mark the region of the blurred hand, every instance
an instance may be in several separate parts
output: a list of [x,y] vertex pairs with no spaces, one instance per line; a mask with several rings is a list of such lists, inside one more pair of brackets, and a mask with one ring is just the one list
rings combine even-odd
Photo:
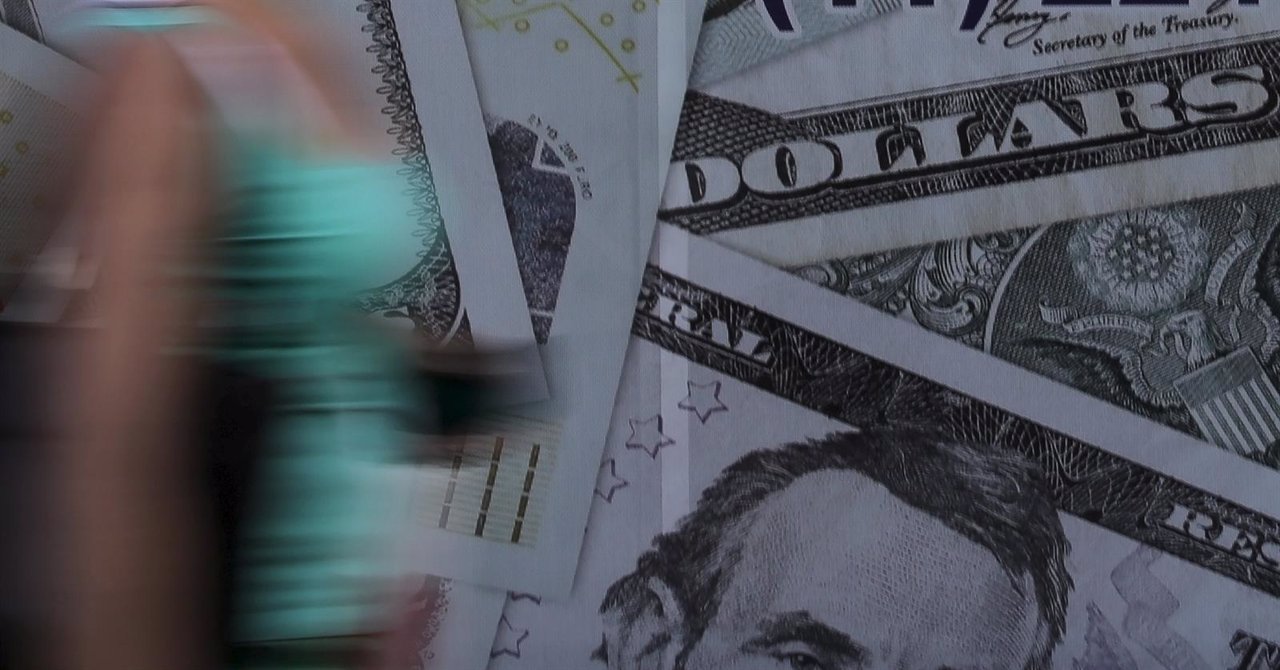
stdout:
[[[68,668],[103,670],[169,670],[213,665],[213,652],[205,501],[199,498],[191,427],[196,381],[188,359],[168,355],[176,344],[194,341],[200,286],[180,282],[173,270],[193,261],[208,236],[218,186],[213,180],[207,104],[177,53],[161,39],[130,34],[114,39],[104,63],[104,81],[81,163],[83,171],[68,197],[91,224],[88,254],[100,268],[92,295],[100,327],[88,332],[74,363],[57,387],[66,389],[70,431],[63,446],[73,600],[62,654]],[[275,44],[319,100],[307,100],[306,138],[320,150],[350,151],[363,145],[340,85],[334,81],[316,33],[249,0],[207,0],[249,33]]]
[[70,616],[68,662],[72,668],[137,670],[200,666],[197,650],[208,649],[199,610],[201,557],[198,511],[192,500],[183,424],[189,400],[190,371],[162,353],[166,346],[188,339],[194,306],[187,291],[168,280],[164,269],[180,258],[199,235],[210,211],[209,146],[203,131],[204,104],[172,49],[153,38],[131,39],[110,62],[99,112],[84,159],[84,175],[73,198],[92,218],[92,245],[102,264],[95,290],[103,326],[88,335],[68,378],[60,387],[69,391],[70,429],[65,453],[74,602]]

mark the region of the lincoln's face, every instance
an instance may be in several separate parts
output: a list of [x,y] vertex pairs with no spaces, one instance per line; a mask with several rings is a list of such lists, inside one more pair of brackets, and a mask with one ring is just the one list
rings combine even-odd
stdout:
[[[1023,670],[1044,634],[1031,580],[1011,578],[991,552],[944,525],[941,521],[902,502],[878,483],[857,472],[827,470],[803,476],[765,500],[728,533],[722,551],[740,550],[714,615],[700,639],[690,641],[684,670],[874,670]],[[674,653],[613,658],[611,668],[672,667]],[[681,613],[666,611],[671,639],[680,640]]]

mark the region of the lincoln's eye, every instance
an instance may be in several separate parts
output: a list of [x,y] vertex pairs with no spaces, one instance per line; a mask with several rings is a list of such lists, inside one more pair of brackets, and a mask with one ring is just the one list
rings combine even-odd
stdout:
[[783,654],[780,658],[791,670],[827,670],[823,664],[815,657],[809,654],[801,652]]

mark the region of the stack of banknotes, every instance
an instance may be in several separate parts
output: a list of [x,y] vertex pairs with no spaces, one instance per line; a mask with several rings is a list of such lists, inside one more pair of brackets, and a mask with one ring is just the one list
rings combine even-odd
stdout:
[[[326,23],[410,196],[402,257],[382,262],[387,277],[362,298],[368,312],[444,342],[537,346],[547,386],[541,400],[504,408],[414,473],[404,552],[423,576],[420,667],[453,670],[629,669],[1280,669],[1280,7],[1272,0],[1063,1],[1054,0],[308,0],[297,3]],[[79,4],[68,0],[0,0],[0,144],[0,256],[56,269],[58,244],[18,233],[42,203],[42,172],[55,142],[48,120],[70,114],[63,81],[88,75],[67,58],[59,27]],[[64,300],[7,300],[6,311],[54,321],[77,309],[74,291]]]

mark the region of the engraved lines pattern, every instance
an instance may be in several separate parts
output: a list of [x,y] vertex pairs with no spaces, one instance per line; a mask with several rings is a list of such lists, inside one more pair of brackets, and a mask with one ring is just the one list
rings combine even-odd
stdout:
[[1244,456],[1265,451],[1280,438],[1280,416],[1276,413],[1280,404],[1280,395],[1250,349],[1241,349],[1175,383],[1198,426],[1211,441]]
[[776,29],[772,22],[765,19],[754,0],[709,0],[703,16],[703,26],[690,77],[690,88],[701,88],[770,59],[778,58],[818,40],[853,27],[876,16],[900,9],[902,0],[869,0],[834,11],[830,2],[812,2],[790,3],[795,13],[794,32],[783,36],[773,33]]
[[[986,120],[968,132],[1001,136],[1017,103],[1040,99],[1069,114],[1069,106],[1062,102],[1071,95],[1144,82],[1166,82],[1173,90],[1194,74],[1220,69],[1261,65],[1269,82],[1280,80],[1280,38],[1273,36],[1249,43],[1201,49],[1181,54],[1152,56],[1083,70],[1033,73],[1015,80],[977,83],[929,94],[784,117],[691,90],[685,98],[672,160],[722,156],[738,162],[753,150],[780,141],[808,139],[874,128],[890,130],[897,125],[971,112]],[[1089,146],[1048,147],[1043,150],[889,174],[804,191],[788,197],[761,197],[747,191],[728,202],[698,210],[660,213],[660,218],[700,235],[944,194],[995,186],[1280,137],[1280,119],[1273,99],[1264,116],[1220,124],[1194,127],[1174,134],[1144,133],[1119,137]]]
[[[803,278],[1116,405],[1275,468],[1280,466],[1280,396],[1275,386],[1280,370],[1276,358],[1280,319],[1280,240],[1275,212],[1280,205],[1280,189],[1266,187],[1148,209],[823,262],[790,269]],[[1209,236],[1203,250],[1170,247],[1179,255],[1194,252],[1211,260],[1203,271],[1181,278],[1190,282],[1184,297],[1170,297],[1159,310],[1103,305],[1097,294],[1116,295],[1098,273],[1074,268],[1070,242],[1092,225],[1109,218],[1170,232],[1193,222]],[[1042,307],[1045,303],[1073,311],[1078,324],[1088,324],[1087,318],[1110,315],[1097,324],[1147,322],[1151,334],[1138,338],[1117,327],[1068,331],[1065,323],[1046,323]],[[1181,354],[1177,341],[1197,344]],[[1156,340],[1169,336],[1175,346],[1165,347]],[[1193,362],[1185,357],[1193,350],[1201,353]]]
[[1280,522],[1202,490],[969,397],[722,296],[649,265],[643,281],[645,295],[662,295],[693,307],[700,320],[689,327],[695,331],[714,319],[763,336],[774,354],[769,366],[734,356],[652,314],[653,301],[641,299],[632,334],[706,367],[733,376],[742,382],[814,410],[854,427],[890,424],[916,426],[962,439],[986,441],[1017,451],[1040,466],[1059,510],[1182,558],[1267,593],[1280,596],[1280,573],[1249,559],[1168,529],[1161,523],[1179,505],[1264,537],[1280,537]]
[[394,18],[389,0],[362,0],[356,7],[368,20],[363,29],[370,34],[371,44],[367,49],[378,61],[372,72],[380,77],[383,84],[377,91],[386,98],[387,105],[383,110],[390,123],[389,133],[395,137],[399,146],[398,154],[404,166],[398,173],[406,177],[419,226],[415,234],[423,238],[420,263],[399,280],[370,291],[360,299],[360,307],[371,312],[399,312],[411,319],[416,327],[433,340],[471,342],[470,328],[462,303],[460,282],[455,268],[438,202],[422,129],[418,116]]

